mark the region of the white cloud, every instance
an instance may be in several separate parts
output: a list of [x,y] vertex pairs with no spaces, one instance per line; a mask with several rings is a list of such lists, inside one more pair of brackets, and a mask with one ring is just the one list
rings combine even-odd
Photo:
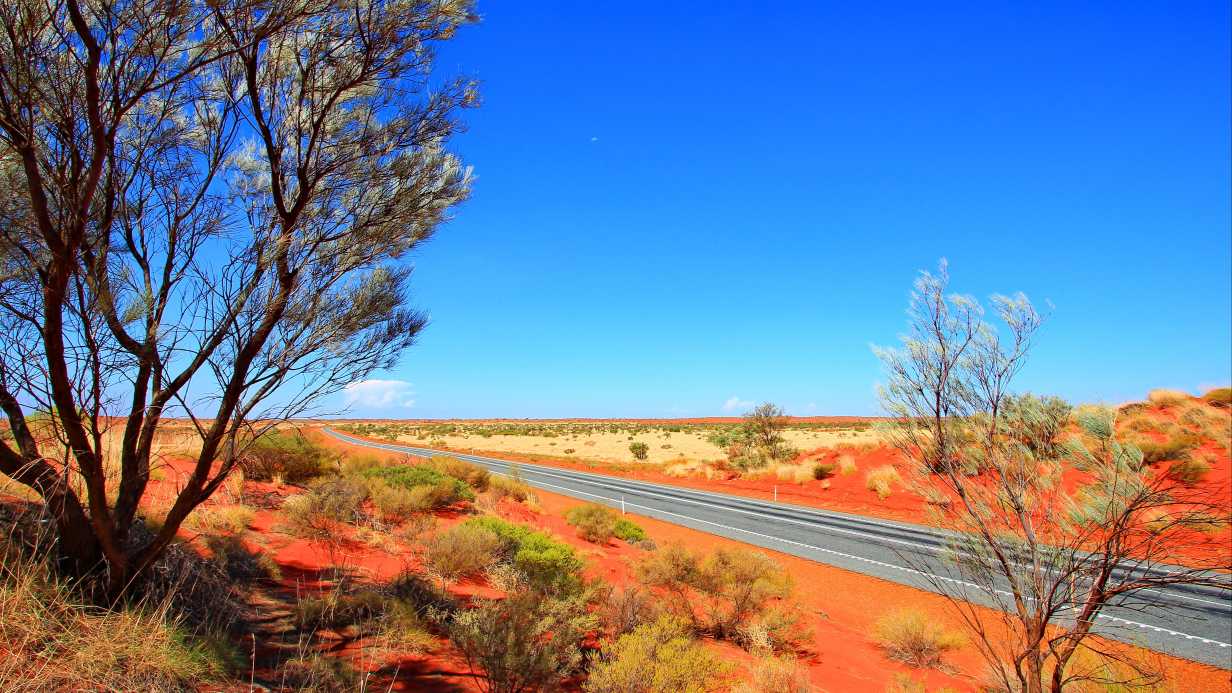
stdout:
[[344,387],[345,402],[347,406],[356,405],[374,408],[385,408],[394,407],[409,408],[414,406],[415,402],[412,384],[406,381],[394,380],[370,379],[349,384]]
[[733,412],[749,410],[755,404],[751,401],[742,400],[737,396],[733,395],[724,402],[722,409],[725,412]]
[[599,137],[595,136],[591,136],[593,137],[590,137],[590,142],[595,142],[599,141]]

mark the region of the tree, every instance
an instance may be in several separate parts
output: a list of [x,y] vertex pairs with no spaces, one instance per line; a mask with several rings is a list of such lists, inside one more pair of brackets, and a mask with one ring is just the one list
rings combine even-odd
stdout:
[[[108,594],[115,595],[161,554],[187,515],[223,483],[248,442],[279,420],[308,411],[320,397],[393,362],[424,327],[425,317],[408,306],[406,255],[426,240],[469,191],[469,172],[443,146],[458,127],[457,110],[475,101],[472,83],[459,79],[428,89],[434,46],[474,19],[469,2],[182,1],[45,4],[23,0],[0,11],[0,186],[0,400],[12,437],[0,442],[0,471],[40,493],[58,531],[61,570],[80,576],[105,568]],[[135,543],[129,531],[147,484],[154,441],[167,416],[189,417],[201,441],[191,472],[153,541]],[[45,411],[46,426],[34,427],[26,415]]]
[[[940,566],[921,554],[903,554],[956,609],[1001,685],[1007,690],[1054,691],[1080,681],[1127,684],[1151,683],[1157,674],[1116,648],[1089,637],[1102,612],[1111,607],[1144,610],[1158,608],[1146,592],[1175,585],[1200,585],[1228,591],[1228,583],[1214,571],[1229,569],[1232,558],[1206,553],[1187,567],[1171,565],[1166,560],[1201,542],[1200,528],[1231,519],[1224,503],[1212,493],[1183,488],[1143,464],[1141,451],[1115,438],[1114,411],[1098,407],[1078,410],[1076,428],[1062,440],[1060,433],[1070,425],[1070,408],[1057,400],[1010,395],[1009,388],[1025,361],[1041,319],[1024,295],[993,298],[1002,331],[984,321],[981,306],[971,297],[947,295],[948,276],[943,262],[940,275],[921,274],[912,297],[911,328],[901,349],[878,349],[888,377],[881,394],[887,411],[897,419],[891,438],[904,455],[918,464],[915,487],[925,497],[947,499],[936,507],[935,522],[951,536],[948,562]],[[979,602],[998,608],[1002,628],[989,628]],[[1083,480],[1077,489],[1060,481],[1064,468],[1075,467]]]

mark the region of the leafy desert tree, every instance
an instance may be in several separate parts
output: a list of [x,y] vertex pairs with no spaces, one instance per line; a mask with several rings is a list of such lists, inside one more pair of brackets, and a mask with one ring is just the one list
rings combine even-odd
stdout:
[[[1001,329],[985,322],[980,304],[971,297],[948,295],[945,264],[938,275],[922,273],[912,297],[910,330],[901,349],[878,349],[888,377],[882,395],[887,411],[898,420],[890,434],[896,446],[919,467],[914,482],[922,496],[938,499],[934,519],[952,538],[947,562],[942,567],[916,554],[904,554],[955,607],[1003,689],[1055,693],[1078,681],[1121,685],[1150,684],[1159,674],[1103,640],[1088,637],[1105,610],[1112,606],[1140,610],[1158,608],[1148,592],[1180,584],[1229,590],[1224,572],[1232,561],[1226,553],[1209,550],[1200,529],[1229,520],[1227,508],[1213,492],[1186,488],[1144,464],[1141,451],[1116,437],[1113,410],[1095,407],[1077,411],[1077,431],[1062,437],[1071,409],[1059,400],[1010,395],[1011,382],[1023,365],[1042,319],[1024,296],[993,298]],[[994,605],[1002,623],[989,624],[979,603]],[[1076,486],[1061,479],[1065,468],[1076,468],[1082,481]],[[1192,557],[1185,568],[1168,562],[1178,554]]]
[[[187,515],[223,483],[248,441],[271,423],[308,410],[322,396],[391,363],[424,326],[425,316],[408,307],[406,255],[423,243],[469,191],[469,171],[443,147],[459,126],[456,113],[476,98],[466,80],[429,82],[435,45],[475,18],[467,1],[353,2],[258,0],[50,3],[19,0],[0,9],[0,256],[0,403],[12,435],[0,443],[0,471],[40,493],[58,531],[61,569],[80,576],[104,568],[113,595],[161,554]],[[189,416],[201,440],[191,471],[153,540],[136,542],[129,530],[148,483],[153,445],[166,416]],[[26,413],[50,412],[47,426],[32,427]]]

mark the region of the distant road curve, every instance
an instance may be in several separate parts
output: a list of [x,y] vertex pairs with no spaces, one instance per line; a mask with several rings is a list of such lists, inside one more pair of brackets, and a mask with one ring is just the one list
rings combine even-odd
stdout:
[[[604,475],[467,454],[369,441],[326,427],[326,434],[349,444],[425,457],[445,454],[482,465],[494,473],[507,475],[513,465],[527,484],[556,493],[603,504],[732,539],[925,590],[933,590],[918,566],[944,576],[942,557],[944,535],[928,527],[831,511],[827,511]],[[1109,607],[1102,613],[1096,631],[1108,637],[1226,669],[1232,669],[1232,590],[1183,586],[1149,593],[1150,610]],[[907,565],[904,555],[911,554],[914,567]]]

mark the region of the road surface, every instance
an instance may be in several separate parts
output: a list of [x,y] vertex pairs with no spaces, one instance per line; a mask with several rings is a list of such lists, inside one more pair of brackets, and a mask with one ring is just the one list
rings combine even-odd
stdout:
[[[364,440],[326,427],[325,433],[350,444],[420,456],[446,454],[481,465],[493,472],[506,475],[515,465],[522,479],[531,486],[635,513],[917,588],[934,590],[925,574],[948,576],[942,557],[946,540],[935,530],[918,525],[733,496],[604,475],[465,454]],[[1151,601],[1149,609],[1108,607],[1101,616],[1095,631],[1110,638],[1232,670],[1232,589],[1182,586],[1139,594],[1139,601]]]

